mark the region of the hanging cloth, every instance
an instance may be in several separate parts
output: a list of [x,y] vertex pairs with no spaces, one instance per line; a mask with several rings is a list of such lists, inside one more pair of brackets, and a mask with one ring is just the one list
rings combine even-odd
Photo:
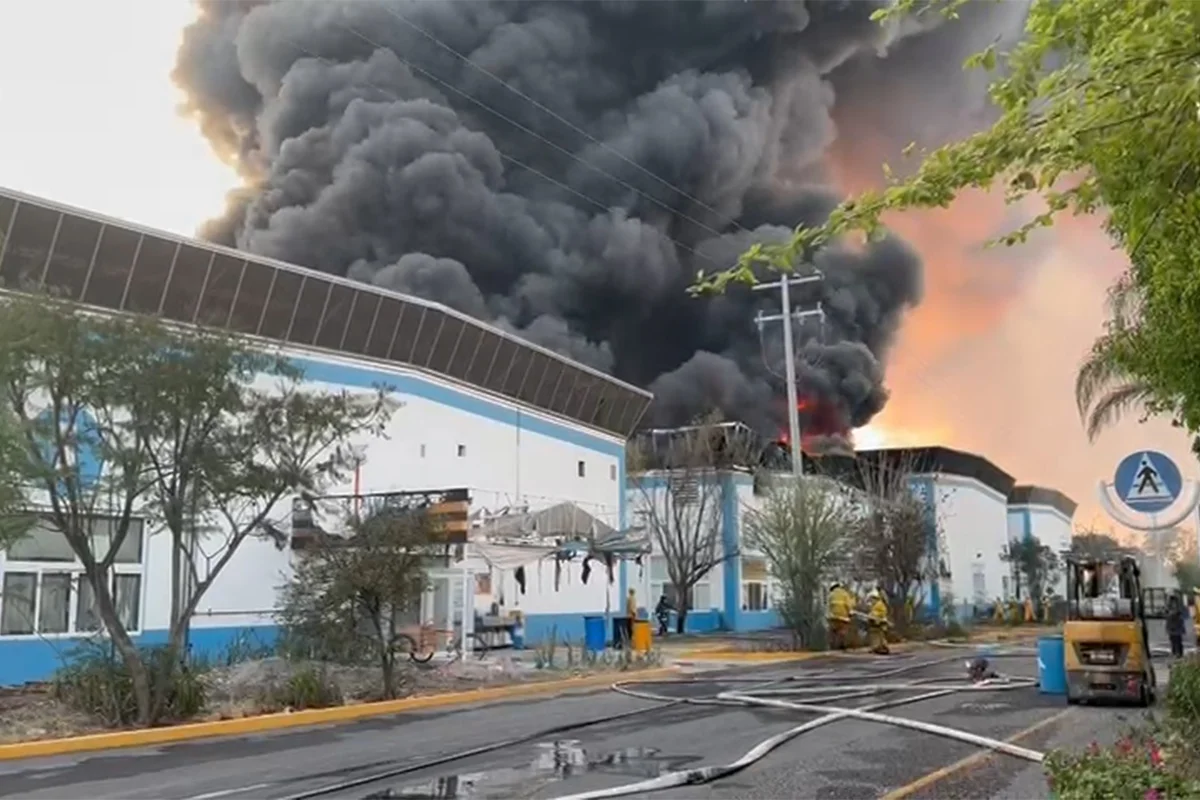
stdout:
[[584,558],[582,563],[581,576],[582,583],[586,585],[590,576],[591,568],[591,556],[589,555]]
[[519,588],[520,594],[524,595],[526,592],[526,573],[524,565],[516,568],[514,574],[514,578]]

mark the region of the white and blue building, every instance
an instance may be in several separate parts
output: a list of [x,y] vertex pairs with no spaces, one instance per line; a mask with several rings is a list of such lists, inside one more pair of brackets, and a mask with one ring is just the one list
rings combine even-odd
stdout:
[[[930,505],[930,558],[940,561],[944,578],[926,592],[926,613],[940,614],[948,603],[959,616],[967,617],[998,599],[1013,599],[1019,586],[1003,556],[1006,546],[1019,536],[1034,536],[1057,551],[1069,548],[1075,502],[1056,490],[1017,484],[1012,476],[981,456],[941,446],[860,451],[858,459],[888,459],[907,468],[909,488]],[[723,558],[693,590],[686,628],[694,633],[716,630],[751,631],[778,626],[780,620],[771,600],[775,595],[775,582],[761,553],[745,546],[742,536],[746,514],[755,510],[759,501],[752,476],[745,470],[727,469],[704,475],[712,499],[702,501],[720,533]],[[640,506],[662,502],[651,498],[667,490],[671,475],[662,471],[631,475],[628,506],[633,520],[648,524]],[[630,584],[652,606],[667,582],[666,559],[657,549],[648,568],[630,577]],[[806,462],[810,470],[836,475],[839,458],[827,457],[818,469],[813,460]],[[843,480],[853,484],[853,467],[846,458]]]
[[[329,489],[334,494],[466,491],[474,515],[518,507],[536,509],[568,501],[618,530],[625,519],[625,443],[650,403],[650,394],[440,305],[241,252],[157,231],[0,189],[0,283],[9,293],[33,283],[109,313],[155,314],[176,323],[218,325],[292,359],[313,389],[367,391],[383,383],[399,403],[384,436],[361,441],[362,463],[352,484]],[[95,634],[97,626],[82,568],[57,530],[40,528],[0,556],[0,685],[46,679],[80,641]],[[247,539],[201,601],[190,632],[192,648],[216,653],[238,640],[272,641],[277,590],[291,571],[297,537],[284,547],[269,539]],[[169,538],[147,521],[122,551],[113,575],[117,601],[136,640],[149,645],[166,637],[171,591]],[[582,613],[621,605],[617,582],[581,581],[581,564],[567,563],[555,587],[552,563],[528,570],[524,590],[511,586],[510,605],[525,612],[530,639],[556,627],[560,634],[582,638]],[[463,608],[491,595],[467,546],[466,557],[444,570],[434,570],[422,615],[441,630],[463,621]],[[290,503],[276,515],[280,528],[290,529]]]
[[[177,324],[221,326],[294,361],[313,390],[368,392],[383,383],[398,403],[385,435],[358,441],[363,458],[353,481],[329,491],[342,496],[419,495],[466,498],[464,517],[487,517],[514,509],[537,510],[568,502],[617,531],[640,524],[633,510],[670,478],[660,473],[626,476],[626,443],[650,404],[651,394],[434,303],[0,189],[0,289],[10,293],[34,283],[103,312],[157,315]],[[931,553],[942,553],[950,576],[931,594],[934,607],[947,592],[960,603],[1004,597],[1009,570],[999,555],[1016,530],[1048,542],[1069,534],[1073,502],[1050,490],[1016,486],[1013,478],[982,457],[941,447],[903,452],[920,462],[911,487],[929,498],[942,540],[931,539]],[[652,609],[667,579],[662,553],[618,564],[614,580],[582,561],[539,561],[508,570],[483,563],[466,543],[461,559],[432,571],[421,617],[441,631],[471,625],[499,599],[524,615],[526,641],[583,639],[583,616],[621,610],[630,587],[644,609]],[[0,555],[0,686],[49,678],[78,644],[96,635],[99,626],[82,569],[60,533],[43,525]],[[714,493],[705,514],[726,554],[692,592],[689,631],[752,631],[777,626],[774,583],[764,557],[741,545],[744,514],[758,502],[750,473],[729,468],[705,476]],[[288,540],[248,538],[201,600],[189,634],[192,650],[216,654],[238,642],[271,643],[278,587],[287,579],[304,543],[287,503],[273,518]],[[116,601],[134,640],[148,645],[165,639],[172,591],[169,536],[144,519],[122,549],[111,574]],[[95,519],[96,537],[105,536],[102,510]]]

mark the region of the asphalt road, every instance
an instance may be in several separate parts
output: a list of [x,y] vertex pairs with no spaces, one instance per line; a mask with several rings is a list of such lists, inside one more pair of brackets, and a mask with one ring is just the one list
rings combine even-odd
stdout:
[[[377,719],[342,726],[22,762],[0,762],[0,796],[61,800],[107,798],[194,800],[288,798],[356,779],[393,773],[364,785],[346,787],[325,796],[358,800],[367,797],[446,798],[550,798],[626,784],[680,769],[731,763],[763,740],[819,715],[779,709],[672,705],[598,692],[589,694]],[[842,720],[793,739],[741,772],[709,784],[657,792],[653,798],[876,798],[979,751],[976,747],[928,734],[865,721]],[[1044,722],[1066,710],[1063,698],[1043,696],[1031,689],[964,693],[889,709],[889,713],[1003,739],[1043,722],[1043,728],[1021,744],[1035,749],[1086,745],[1090,740],[1113,738],[1141,712],[1076,707],[1049,725]],[[880,660],[862,658],[740,670],[707,683],[654,687],[665,695],[703,697],[727,689],[746,690],[751,679],[767,681],[837,669],[851,683],[869,683],[877,670],[953,656],[953,662],[914,670],[890,680],[963,678],[962,654],[939,651]],[[1044,797],[1040,767],[999,754],[912,793],[911,797]],[[429,761],[522,736],[529,741],[431,767]],[[1034,659],[1025,657],[997,659],[997,667],[1008,675],[1034,677]],[[550,730],[637,709],[645,713],[559,732]],[[878,700],[858,700],[842,705],[861,705]]]

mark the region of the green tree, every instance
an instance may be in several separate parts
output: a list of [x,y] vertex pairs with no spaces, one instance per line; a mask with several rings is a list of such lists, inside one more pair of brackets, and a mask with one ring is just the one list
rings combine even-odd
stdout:
[[1061,571],[1060,559],[1053,549],[1042,543],[1035,537],[1030,536],[1008,543],[1002,552],[1001,558],[1010,564],[1019,583],[1023,579],[1026,597],[1032,599],[1040,617],[1048,589],[1056,585]]
[[380,668],[384,697],[395,698],[398,691],[397,660],[408,656],[414,642],[406,628],[419,623],[420,600],[427,585],[427,567],[432,555],[430,546],[438,540],[438,530],[430,516],[419,510],[384,511],[352,522],[352,535],[320,537],[313,551],[306,551],[296,566],[293,577],[283,588],[278,616],[284,633],[284,642],[292,652],[342,663],[372,663]]
[[[196,605],[246,538],[271,531],[270,521],[287,495],[343,480],[351,462],[347,440],[360,433],[379,432],[391,412],[382,389],[368,400],[345,393],[317,393],[304,390],[300,373],[281,359],[256,352],[246,344],[219,334],[168,326],[153,319],[98,315],[50,297],[11,297],[0,308],[0,406],[16,423],[21,446],[14,469],[30,488],[29,502],[66,541],[81,564],[101,627],[128,670],[141,724],[153,724],[171,691],[172,676]],[[121,604],[113,569],[131,532],[141,520],[172,537],[176,580],[165,657],[147,658],[128,634],[134,619]],[[97,516],[110,518],[109,532],[102,538],[93,531]]]
[[1134,555],[1138,552],[1136,548],[1123,545],[1112,536],[1092,529],[1079,529],[1074,532],[1071,541],[1070,552],[1073,557],[1082,559],[1087,558],[1098,560],[1114,560],[1129,555]]
[[[989,93],[1000,115],[988,129],[924,154],[919,165],[902,176],[885,169],[887,186],[846,199],[819,227],[798,229],[786,242],[754,245],[732,270],[698,278],[696,291],[721,291],[733,281],[753,283],[769,271],[793,271],[847,234],[881,235],[883,215],[895,211],[948,206],[963,189],[1001,189],[1010,202],[1039,198],[1044,210],[997,240],[1006,246],[1021,243],[1035,230],[1052,225],[1063,214],[1100,214],[1105,229],[1132,262],[1127,276],[1114,288],[1112,313],[1106,334],[1096,345],[1109,377],[1118,375],[1127,388],[1105,401],[1101,421],[1116,408],[1137,402],[1153,413],[1166,413],[1190,431],[1200,430],[1200,270],[1194,268],[1200,252],[1200,166],[1194,158],[1200,144],[1200,45],[1200,4],[1190,0],[1034,0],[1027,15],[1024,38],[1007,54],[992,46],[970,59],[969,66],[996,71]],[[952,14],[965,0],[902,0],[877,15],[885,22],[902,15]]]
[[746,545],[764,555],[779,585],[780,597],[776,598],[780,615],[800,646],[811,647],[823,645],[823,616],[821,612],[826,582],[838,576],[845,566],[846,543],[851,532],[856,503],[846,487],[824,477],[808,477],[800,480],[790,477],[776,477],[768,483],[763,501],[757,508],[748,510],[745,517]]

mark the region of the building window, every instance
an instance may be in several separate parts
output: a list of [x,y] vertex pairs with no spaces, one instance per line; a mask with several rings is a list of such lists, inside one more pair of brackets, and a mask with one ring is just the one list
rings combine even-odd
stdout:
[[614,464],[610,466],[610,481],[616,481],[617,477],[617,466]]
[[[0,636],[19,636],[76,635],[97,632],[102,628],[91,586],[62,533],[42,520],[9,548],[0,593]],[[140,632],[143,571],[144,532],[142,520],[132,520],[126,537],[114,558],[114,565],[107,577],[117,612],[128,632]],[[102,559],[110,547],[113,520],[98,517],[92,524],[93,551]]]
[[[667,594],[669,600],[675,608],[679,609],[679,603],[675,601],[673,589],[670,581],[666,558],[661,556],[654,556],[651,560],[651,580],[650,591],[651,595],[646,606],[652,608],[663,594]],[[708,611],[713,607],[709,574],[692,586],[688,611]]]
[[769,607],[769,573],[765,558],[741,557],[742,575],[742,588],[741,597],[742,609],[748,611],[766,611]]
[[457,457],[465,457],[466,453],[466,446],[460,443],[457,447]]
[[586,466],[585,461],[581,460],[577,462],[577,473],[578,477],[585,477],[586,473]]
[[750,611],[766,611],[769,607],[767,584],[762,582],[752,581],[748,582],[743,582],[743,610]]
[[419,458],[426,458],[426,444],[419,444]]

